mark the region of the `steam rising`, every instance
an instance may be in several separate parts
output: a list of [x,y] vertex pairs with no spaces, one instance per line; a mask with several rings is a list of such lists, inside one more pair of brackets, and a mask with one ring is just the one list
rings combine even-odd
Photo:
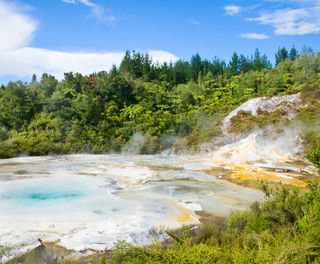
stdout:
[[129,143],[129,145],[125,146],[122,147],[121,152],[123,154],[140,154],[142,149],[145,144],[147,140],[140,132],[136,132],[132,137]]
[[297,159],[302,153],[301,140],[299,136],[299,130],[292,128],[286,128],[279,135],[274,129],[270,128],[269,129],[257,131],[254,133],[236,142],[225,145],[215,151],[211,154],[214,160],[226,161],[226,163],[235,162],[265,161],[277,161],[283,159]]

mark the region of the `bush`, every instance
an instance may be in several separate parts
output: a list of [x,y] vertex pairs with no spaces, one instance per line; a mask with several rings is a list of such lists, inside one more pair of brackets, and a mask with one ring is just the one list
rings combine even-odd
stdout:
[[266,193],[266,202],[255,202],[248,211],[231,214],[227,219],[215,217],[210,221],[196,229],[185,227],[169,235],[174,238],[170,245],[163,246],[157,242],[151,247],[136,247],[124,242],[119,243],[109,263],[113,264],[124,263],[213,263],[271,263],[319,263],[320,256],[320,187],[315,184],[309,184],[310,191],[306,193],[299,192],[296,187],[280,184],[273,188],[262,183],[261,185]]
[[316,166],[317,166],[320,171],[320,148],[315,148],[317,149],[314,149],[310,151],[306,154],[307,159],[311,162]]

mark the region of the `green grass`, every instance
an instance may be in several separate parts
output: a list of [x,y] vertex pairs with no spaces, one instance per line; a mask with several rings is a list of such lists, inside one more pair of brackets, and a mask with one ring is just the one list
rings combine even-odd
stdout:
[[307,263],[320,263],[320,187],[315,185],[309,185],[310,190],[305,193],[300,192],[296,187],[280,185],[273,189],[265,185],[266,201],[262,202],[255,202],[248,211],[234,213],[226,218],[216,217],[196,229],[185,227],[179,230],[173,235],[172,244],[166,247],[156,241],[153,246],[145,247],[136,247],[122,242],[118,244],[111,258],[105,259],[106,263],[114,264],[127,263],[209,263]]

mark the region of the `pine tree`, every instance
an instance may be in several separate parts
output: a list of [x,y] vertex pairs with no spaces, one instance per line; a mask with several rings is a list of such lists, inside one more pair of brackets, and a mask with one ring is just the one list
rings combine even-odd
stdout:
[[147,53],[143,56],[142,61],[143,61],[143,65],[142,70],[143,78],[145,81],[149,81],[151,76],[152,62],[151,58],[150,58],[148,53]]
[[280,48],[279,46],[277,53],[275,54],[276,62],[276,66],[278,66],[281,62],[286,60],[289,57],[288,52],[285,47],[284,47],[280,49]]
[[125,73],[129,73],[130,71],[131,58],[130,51],[127,50],[123,59],[122,60],[121,64],[120,65],[120,71],[122,74]]
[[202,63],[200,55],[197,53],[196,55],[192,56],[191,61],[191,65],[192,77],[195,82],[198,78],[199,73],[202,71]]
[[298,56],[298,52],[294,46],[293,46],[290,51],[290,56],[289,54],[290,61],[294,61],[297,57]]
[[247,72],[251,70],[252,70],[253,67],[252,62],[249,58],[241,54],[240,57],[240,71],[243,72]]
[[32,81],[30,82],[34,83],[38,81],[37,80],[36,74],[33,74],[32,77]]
[[116,65],[113,65],[110,71],[111,78],[112,76],[113,78],[117,76],[119,73],[118,69],[117,69]]
[[262,68],[265,69],[271,69],[272,67],[272,63],[269,61],[267,56],[265,55],[263,55],[262,60]]
[[253,65],[253,70],[259,71],[262,70],[263,66],[263,62],[261,57],[260,52],[258,49],[256,49],[254,54]]
[[240,60],[236,52],[234,52],[232,56],[231,61],[229,63],[228,68],[232,76],[233,75],[238,75],[240,72]]

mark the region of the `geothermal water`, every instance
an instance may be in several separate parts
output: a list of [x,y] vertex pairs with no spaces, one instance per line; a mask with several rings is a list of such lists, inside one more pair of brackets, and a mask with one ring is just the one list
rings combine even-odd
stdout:
[[122,240],[138,244],[150,244],[154,238],[152,230],[165,228],[175,228],[185,224],[196,224],[200,222],[196,212],[203,210],[218,215],[225,215],[231,211],[247,208],[252,201],[262,198],[262,194],[258,191],[238,186],[217,177],[207,174],[203,169],[213,166],[205,158],[185,157],[159,155],[153,156],[96,155],[68,155],[70,156],[24,157],[5,160],[0,160],[0,245],[14,247],[16,255],[39,245],[38,237],[47,242],[54,242],[64,247],[78,251],[87,249],[102,250],[106,248],[112,248],[115,242]]
[[[228,181],[236,177],[241,180],[245,175],[251,179],[258,179],[259,174],[271,180],[297,183],[304,182],[296,178],[302,167],[289,163],[291,146],[285,147],[277,141],[261,142],[259,135],[252,135],[240,141],[224,146],[210,154],[199,156],[151,155],[147,156],[131,155],[88,155],[84,154],[60,156],[28,157],[0,160],[0,246],[14,247],[13,255],[20,254],[39,245],[38,238],[46,242],[53,242],[66,248],[80,251],[88,249],[97,250],[111,249],[118,239],[137,244],[150,244],[154,239],[155,230],[180,227],[184,224],[199,224],[199,210],[216,215],[226,215],[232,211],[247,209],[252,202],[263,198],[263,194],[259,191],[235,184]],[[289,138],[287,134],[282,136]]]

